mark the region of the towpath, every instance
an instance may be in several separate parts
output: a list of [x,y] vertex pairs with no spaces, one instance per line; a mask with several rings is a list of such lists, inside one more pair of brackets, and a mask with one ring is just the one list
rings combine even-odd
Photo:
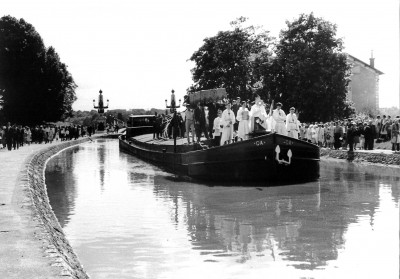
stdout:
[[[2,278],[56,278],[60,275],[58,268],[52,267],[49,259],[45,257],[44,248],[41,239],[40,231],[37,226],[29,197],[24,188],[26,183],[21,179],[31,156],[42,149],[49,147],[49,144],[32,144],[29,146],[24,146],[16,150],[9,151],[5,149],[0,150],[0,252],[0,273]],[[53,146],[60,142],[52,142]]]

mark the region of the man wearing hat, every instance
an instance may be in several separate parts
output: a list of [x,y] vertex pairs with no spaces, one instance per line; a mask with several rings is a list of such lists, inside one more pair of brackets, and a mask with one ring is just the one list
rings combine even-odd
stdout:
[[286,117],[286,128],[288,135],[288,136],[293,138],[298,139],[299,135],[299,127],[297,117],[295,113],[295,108],[293,107],[290,108],[290,112]]
[[272,114],[274,121],[275,119],[275,127],[274,129],[277,134],[286,135],[287,135],[286,127],[285,126],[286,116],[285,112],[281,109],[282,105],[282,103],[278,102],[276,105],[276,109],[272,111],[274,112]]

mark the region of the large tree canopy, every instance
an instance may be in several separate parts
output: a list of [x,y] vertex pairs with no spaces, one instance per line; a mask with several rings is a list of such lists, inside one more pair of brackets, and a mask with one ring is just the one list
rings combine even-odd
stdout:
[[243,99],[250,98],[252,93],[254,93],[257,80],[253,72],[256,57],[266,56],[270,55],[268,48],[272,40],[267,31],[261,30],[252,26],[245,28],[241,25],[247,20],[243,17],[231,23],[234,31],[221,31],[216,36],[204,39],[204,44],[191,56],[190,60],[195,62],[195,66],[192,70],[192,75],[194,83],[187,91],[191,92],[206,89],[210,89],[222,87],[227,89],[230,99],[239,96]]
[[287,29],[281,31],[279,42],[276,47],[276,58],[260,70],[263,76],[263,85],[269,89],[271,97],[282,102],[287,107],[294,106],[299,112],[302,121],[328,121],[336,117],[340,118],[349,116],[353,111],[351,103],[346,100],[347,87],[349,79],[349,66],[346,60],[346,55],[342,52],[343,44],[341,39],[336,38],[336,26],[320,18],[316,18],[313,14],[307,15],[302,14],[296,21],[287,22]]
[[4,102],[2,113],[5,120],[22,124],[35,124],[44,121],[55,121],[60,120],[63,116],[71,114],[72,110],[71,106],[76,99],[75,93],[76,85],[65,64],[61,62],[58,55],[52,47],[46,48],[41,37],[32,25],[26,22],[22,19],[18,20],[10,16],[5,16],[0,19],[0,90],[2,93]]

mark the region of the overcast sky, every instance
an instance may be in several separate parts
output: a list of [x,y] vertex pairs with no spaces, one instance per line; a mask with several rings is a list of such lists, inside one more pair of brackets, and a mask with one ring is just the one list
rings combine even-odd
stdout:
[[368,64],[372,49],[375,60],[375,67],[385,73],[380,78],[380,107],[399,106],[399,0],[280,0],[276,1],[264,0],[196,0],[145,0],[140,1],[98,0],[94,1],[76,0],[61,1],[55,0],[0,0],[0,13],[18,18],[23,18],[34,26],[43,39],[46,47],[53,46],[79,86],[76,91],[78,99],[72,107],[76,110],[90,110],[93,106],[93,99],[98,99],[98,92],[101,88],[105,99],[110,99],[110,109],[151,108],[164,108],[166,98],[170,98],[171,88],[176,91],[177,98],[183,98],[187,88],[192,84],[190,69],[195,65],[187,60],[203,43],[203,38],[215,36],[218,31],[230,30],[230,22],[241,16],[248,17],[251,24],[260,25],[274,36],[278,38],[280,30],[286,27],[285,20],[291,21],[303,13],[310,13],[336,24],[338,29],[337,36],[344,39],[345,51]]

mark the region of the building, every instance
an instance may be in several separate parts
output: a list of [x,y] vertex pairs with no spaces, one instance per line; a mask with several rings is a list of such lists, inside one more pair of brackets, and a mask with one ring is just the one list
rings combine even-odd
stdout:
[[351,66],[351,71],[350,82],[348,86],[348,99],[354,103],[357,112],[376,112],[379,108],[379,76],[384,73],[374,67],[374,58],[371,54],[370,63],[368,64],[351,55],[348,54],[348,62]]

